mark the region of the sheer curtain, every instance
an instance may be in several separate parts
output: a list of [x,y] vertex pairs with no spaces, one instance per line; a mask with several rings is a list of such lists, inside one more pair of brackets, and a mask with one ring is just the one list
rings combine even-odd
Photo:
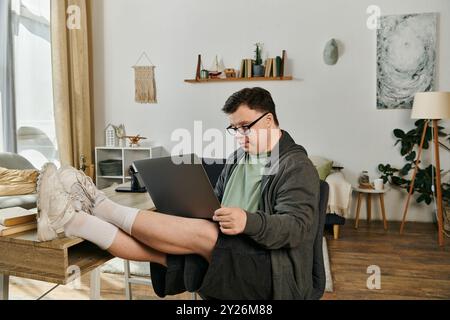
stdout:
[[[3,148],[12,152],[18,152],[28,158],[36,168],[49,161],[80,167],[85,166],[89,175],[93,175],[93,132],[90,88],[89,33],[89,14],[90,2],[86,0],[0,0],[0,64],[2,68],[0,73],[0,87],[2,115],[2,132]],[[71,8],[75,8],[76,17],[78,21],[77,28],[67,28]],[[84,159],[85,163],[80,163],[80,159]]]
[[0,144],[0,151],[15,152],[17,151],[16,139],[16,128],[14,92],[14,78],[13,69],[14,61],[12,41],[11,18],[11,0],[0,0],[0,131],[1,135]]
[[50,28],[50,0],[11,0],[12,24],[14,51],[14,73],[15,97],[15,106],[17,133],[17,152],[26,157],[35,167],[39,168],[46,162],[50,161],[59,164],[59,159],[56,136],[53,97]]

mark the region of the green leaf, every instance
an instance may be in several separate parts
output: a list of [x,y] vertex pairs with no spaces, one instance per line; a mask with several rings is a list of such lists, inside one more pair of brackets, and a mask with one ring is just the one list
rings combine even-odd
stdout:
[[426,200],[426,196],[425,194],[421,194],[417,199],[417,203],[420,203],[425,201]]
[[401,186],[401,178],[397,177],[398,176],[393,176],[392,178],[392,182],[394,185]]
[[416,152],[414,151],[410,153],[405,159],[408,161],[414,161],[416,158]]
[[394,136],[398,138],[403,139],[405,137],[405,133],[404,131],[399,129],[395,129],[394,132]]
[[412,166],[410,163],[406,164],[400,171],[401,174],[403,175],[407,175],[410,170],[411,170]]
[[415,123],[416,128],[417,127],[421,127],[424,128],[422,127],[426,124],[424,123],[428,120],[419,119],[421,120],[417,120]]
[[409,150],[410,149],[406,146],[404,144],[401,149],[401,155],[404,156],[407,154],[408,154]]

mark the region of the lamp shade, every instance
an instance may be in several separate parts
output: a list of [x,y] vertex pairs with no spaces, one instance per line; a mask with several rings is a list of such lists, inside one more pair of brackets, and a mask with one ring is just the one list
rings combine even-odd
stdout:
[[427,92],[423,93],[419,93],[415,95],[414,102],[411,119],[427,119],[431,120],[450,119],[450,92]]

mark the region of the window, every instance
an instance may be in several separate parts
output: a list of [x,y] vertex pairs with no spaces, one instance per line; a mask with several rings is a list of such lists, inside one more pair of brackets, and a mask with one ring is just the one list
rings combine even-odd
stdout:
[[17,134],[17,151],[31,162],[35,167],[40,168],[44,163],[49,161],[58,163],[57,143],[54,120],[51,49],[50,30],[50,0],[12,0],[12,26],[14,50],[14,74],[15,96],[15,107]]

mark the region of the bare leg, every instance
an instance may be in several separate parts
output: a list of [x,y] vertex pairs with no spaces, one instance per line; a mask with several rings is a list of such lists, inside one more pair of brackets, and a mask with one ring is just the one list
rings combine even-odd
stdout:
[[166,258],[166,254],[162,253],[150,248],[134,239],[126,234],[122,231],[119,231],[112,245],[108,250],[113,256],[128,260],[136,261],[151,262],[157,263],[164,266],[167,266]]
[[205,220],[184,218],[152,212],[141,211],[138,215],[133,225],[132,232],[132,236],[148,246],[162,252],[175,255],[194,254],[199,254],[209,261],[211,261],[211,256],[219,235],[219,228],[215,223]]

